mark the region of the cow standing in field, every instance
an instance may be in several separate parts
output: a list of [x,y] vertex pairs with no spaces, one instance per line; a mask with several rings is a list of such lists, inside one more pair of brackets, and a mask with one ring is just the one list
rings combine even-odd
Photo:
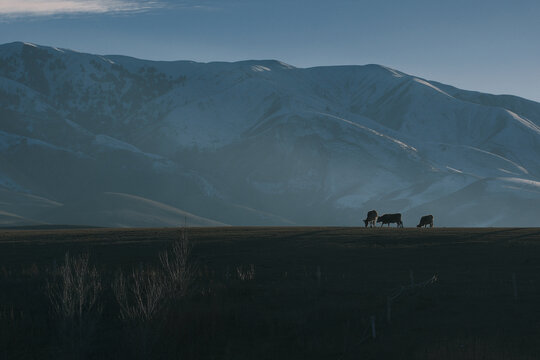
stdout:
[[367,216],[365,220],[363,220],[365,224],[365,228],[366,226],[367,228],[369,223],[370,227],[374,227],[376,224],[376,220],[377,222],[378,215],[376,210],[372,210],[367,213]]
[[403,224],[401,218],[402,215],[400,213],[397,213],[393,214],[385,214],[379,217],[378,218],[376,223],[381,222],[381,228],[384,224],[388,224],[388,228],[389,227],[391,223],[396,223],[398,228],[399,227],[403,227]]
[[432,229],[434,222],[433,224],[433,219],[434,219],[433,215],[427,215],[421,217],[420,222],[417,226],[417,228],[419,228],[423,226],[426,227],[427,227],[428,224]]

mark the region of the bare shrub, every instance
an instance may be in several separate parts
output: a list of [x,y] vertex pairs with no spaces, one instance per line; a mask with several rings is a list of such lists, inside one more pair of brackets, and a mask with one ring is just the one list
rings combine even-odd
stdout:
[[120,318],[129,324],[127,333],[131,344],[127,350],[133,352],[133,356],[143,358],[151,358],[156,356],[160,349],[156,344],[161,340],[159,334],[163,329],[167,319],[175,310],[174,301],[185,296],[195,276],[195,268],[190,259],[191,248],[186,231],[182,229],[179,236],[168,250],[159,254],[160,265],[156,268],[141,268],[134,270],[127,276],[121,272],[117,273],[112,284],[112,289],[120,309]]
[[196,272],[195,266],[191,260],[191,246],[186,229],[182,227],[179,238],[175,239],[170,249],[160,253],[159,257],[164,273],[168,295],[173,299],[177,299],[186,295],[189,288],[194,279]]
[[89,265],[89,257],[88,252],[75,257],[66,252],[63,265],[52,269],[53,279],[47,281],[47,295],[51,302],[51,307],[54,314],[59,320],[61,340],[64,346],[69,346],[70,357],[82,358],[89,347],[101,310],[98,300],[102,290],[101,279],[95,267]]
[[254,280],[255,278],[255,269],[254,264],[250,264],[250,266],[249,267],[237,266],[236,269],[238,277],[239,280],[243,281],[247,281]]
[[159,327],[160,323],[163,319],[163,309],[166,285],[162,272],[149,268],[140,268],[131,272],[129,276],[125,276],[122,272],[118,272],[115,277],[112,284],[112,289],[120,309],[120,318],[127,323],[126,335],[130,345],[125,351],[132,354],[132,358],[138,358],[145,359],[154,357],[152,353],[156,347],[155,345],[159,340]]
[[165,295],[166,285],[164,279],[163,274],[153,269],[148,268],[144,269],[133,270],[128,278],[121,272],[117,273],[113,282],[112,288],[120,309],[120,316],[123,320],[127,320],[137,322],[145,322],[153,320],[159,312]]
[[89,266],[89,255],[87,253],[72,257],[66,252],[64,264],[53,271],[59,281],[47,281],[47,294],[51,302],[54,313],[66,319],[73,319],[81,323],[85,316],[92,312],[100,312],[97,301],[102,289],[101,279],[95,267]]

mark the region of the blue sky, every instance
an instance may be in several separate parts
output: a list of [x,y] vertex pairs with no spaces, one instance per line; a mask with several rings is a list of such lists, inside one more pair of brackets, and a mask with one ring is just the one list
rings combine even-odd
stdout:
[[385,1],[255,0],[188,1],[104,0],[0,0],[0,42],[25,41],[100,54],[120,54],[155,60],[231,61],[251,59],[276,59],[301,67],[328,65],[377,63],[429,79],[468,89],[500,94],[514,94],[540,102],[540,1],[409,0]]

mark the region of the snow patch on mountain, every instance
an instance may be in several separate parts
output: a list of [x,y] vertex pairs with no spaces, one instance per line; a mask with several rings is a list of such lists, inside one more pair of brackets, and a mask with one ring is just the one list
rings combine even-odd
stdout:
[[509,173],[525,176],[529,174],[528,170],[522,166],[502,156],[480,149],[471,146],[434,143],[424,143],[420,149],[420,154],[431,162],[439,169],[447,169],[453,172],[467,173],[478,178],[502,176]]
[[250,67],[254,72],[258,72],[271,71],[271,69],[267,67],[260,65],[254,65]]
[[440,93],[445,95],[449,97],[451,97],[451,95],[450,95],[427,81],[417,78],[412,79],[416,82],[429,87]]
[[25,188],[16,183],[16,182],[7,176],[1,173],[0,174],[0,187],[3,187],[8,189],[11,190],[19,192],[28,192],[28,189]]
[[156,160],[160,160],[164,159],[162,156],[145,152],[142,151],[133,145],[125,142],[103,134],[100,134],[95,136],[94,144],[101,146],[100,151],[105,151],[104,147],[107,148],[117,150],[121,150],[139,154]]
[[487,189],[493,191],[501,191],[501,187],[504,189],[515,190],[519,190],[517,192],[520,196],[529,197],[534,193],[535,197],[540,197],[540,181],[537,181],[519,178],[496,178],[498,179],[489,182]]
[[521,117],[515,113],[509,110],[505,109],[506,112],[514,119],[523,125],[532,130],[538,134],[540,134],[540,127],[535,124],[527,119]]
[[316,114],[322,115],[329,118],[341,121],[347,124],[362,130],[367,133],[374,136],[382,138],[391,142],[397,145],[402,149],[408,152],[413,153],[417,152],[416,148],[410,146],[399,140],[393,138],[384,134],[378,132],[372,129],[354,122],[331,114],[320,113],[312,112]]
[[22,146],[27,147],[32,147],[45,148],[57,151],[66,152],[80,158],[88,158],[88,156],[81,152],[75,151],[68,148],[59,146],[37,139],[24,136],[14,135],[0,130],[0,151],[7,151],[13,148]]

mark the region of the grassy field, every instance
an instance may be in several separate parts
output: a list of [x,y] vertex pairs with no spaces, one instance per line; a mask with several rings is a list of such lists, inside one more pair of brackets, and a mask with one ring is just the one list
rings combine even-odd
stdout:
[[[13,359],[82,358],[303,359],[538,359],[540,350],[540,229],[504,228],[365,229],[361,228],[289,228],[186,228],[192,249],[189,261],[193,266],[193,279],[186,294],[158,302],[155,316],[147,318],[123,318],[113,287],[120,271],[127,276],[137,269],[159,274],[160,257],[180,236],[180,229],[124,229],[0,230],[0,358]],[[63,265],[66,252],[73,256],[87,252],[102,281],[96,305],[88,317],[69,323],[52,308],[48,287],[58,279],[56,270]],[[388,296],[397,295],[391,302],[391,318],[388,322]],[[438,281],[418,286],[435,275]],[[373,316],[376,336],[371,336]],[[78,329],[78,339],[73,338],[73,329]]]

